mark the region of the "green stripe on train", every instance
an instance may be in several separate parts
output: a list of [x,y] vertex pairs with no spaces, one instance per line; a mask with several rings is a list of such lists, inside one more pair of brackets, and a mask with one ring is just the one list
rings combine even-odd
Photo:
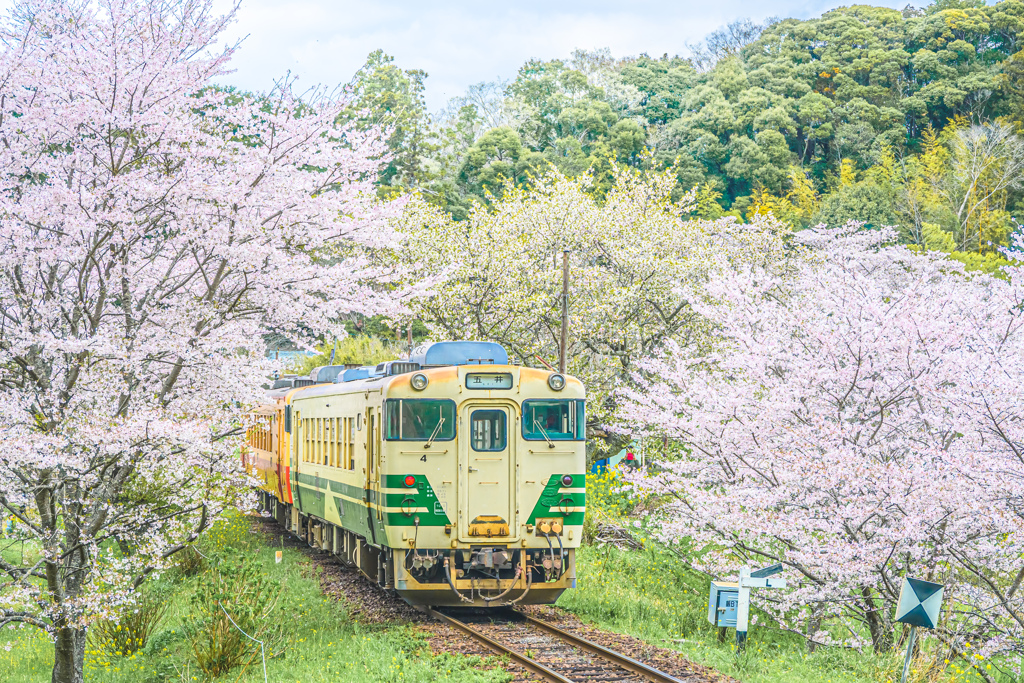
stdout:
[[552,474],[542,492],[526,524],[535,524],[538,518],[563,517],[565,525],[583,525],[586,493],[562,491],[563,488],[585,487],[585,475],[572,475],[572,483],[568,486],[563,486],[561,479],[562,475]]
[[[425,475],[412,475],[416,481],[410,488],[405,485],[405,475],[385,475],[383,483],[385,488],[405,488],[407,492],[397,493],[385,493],[384,498],[384,506],[391,508],[401,508],[402,512],[385,512],[385,520],[388,525],[397,526],[414,526],[417,517],[421,526],[444,526],[452,523],[446,512],[444,505],[440,502]],[[366,489],[341,482],[299,473],[297,477],[300,484],[321,491],[326,491],[328,487],[333,492],[361,502],[368,499],[372,505],[377,505],[379,497],[377,491]],[[301,498],[303,507],[316,500],[314,491],[307,491]],[[335,501],[344,508],[354,505],[349,501]],[[318,516],[322,516],[323,502],[319,501],[321,512]],[[346,515],[340,514],[343,519]]]
[[[384,488],[405,488],[406,492],[385,494],[385,506],[401,508],[401,512],[386,512],[387,523],[394,526],[407,526],[414,525],[417,518],[420,526],[443,526],[451,524],[444,505],[438,499],[425,475],[418,474],[414,475],[384,475]],[[412,476],[415,480],[412,486],[406,486],[406,476]],[[426,511],[416,511],[423,507]]]
[[[405,486],[405,475],[384,475],[384,488],[393,489],[405,488],[407,492],[384,494],[385,507],[402,508],[402,512],[385,512],[385,522],[392,526],[414,526],[417,516],[421,526],[444,526],[452,523],[443,505],[438,499],[425,475],[416,474],[414,486]],[[563,517],[565,525],[583,525],[586,493],[561,490],[585,486],[585,475],[571,475],[574,481],[568,486],[562,486],[561,475],[552,474],[546,484],[528,520],[527,524],[535,524],[538,518]],[[301,499],[301,508],[305,512],[323,517],[326,492],[328,488],[333,492],[361,502],[368,499],[373,506],[378,502],[378,492],[332,480],[303,474],[297,474]],[[354,504],[349,501],[335,501],[346,509]],[[343,520],[349,514],[341,514]],[[364,503],[358,507],[366,509]]]

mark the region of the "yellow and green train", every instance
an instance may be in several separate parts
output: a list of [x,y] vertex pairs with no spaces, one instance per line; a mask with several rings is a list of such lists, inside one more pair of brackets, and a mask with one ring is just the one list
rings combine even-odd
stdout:
[[291,390],[256,411],[243,453],[247,469],[261,481],[262,505],[283,525],[313,546],[329,551],[374,581],[415,605],[493,605],[551,603],[575,582],[575,550],[579,545],[585,510],[585,390],[580,380],[554,372],[510,364],[502,346],[486,342],[439,342],[420,346],[407,361],[394,361],[371,368],[319,368],[313,373],[336,381]]

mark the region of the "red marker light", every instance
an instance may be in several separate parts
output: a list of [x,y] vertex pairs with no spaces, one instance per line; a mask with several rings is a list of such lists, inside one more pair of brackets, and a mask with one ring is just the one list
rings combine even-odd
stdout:
[[406,475],[404,482],[407,487],[412,487],[415,485],[416,481],[415,477],[412,475]]
[[564,475],[562,478],[562,484],[567,487],[572,485],[573,481],[573,479],[571,475]]

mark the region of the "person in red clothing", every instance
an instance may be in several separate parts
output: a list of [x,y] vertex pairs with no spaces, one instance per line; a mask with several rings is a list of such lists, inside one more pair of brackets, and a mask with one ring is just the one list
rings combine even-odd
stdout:
[[639,463],[636,458],[631,448],[628,449],[624,460],[625,466],[627,469],[634,471],[639,468]]

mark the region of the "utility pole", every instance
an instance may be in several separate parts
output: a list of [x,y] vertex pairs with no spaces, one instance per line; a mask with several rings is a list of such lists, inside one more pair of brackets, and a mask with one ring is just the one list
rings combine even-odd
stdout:
[[559,372],[565,374],[567,365],[567,347],[568,325],[568,295],[569,273],[569,249],[563,250],[563,265],[562,302]]
[[409,358],[411,361],[413,349],[413,322],[414,321],[410,320],[407,330],[408,344],[408,350]]

